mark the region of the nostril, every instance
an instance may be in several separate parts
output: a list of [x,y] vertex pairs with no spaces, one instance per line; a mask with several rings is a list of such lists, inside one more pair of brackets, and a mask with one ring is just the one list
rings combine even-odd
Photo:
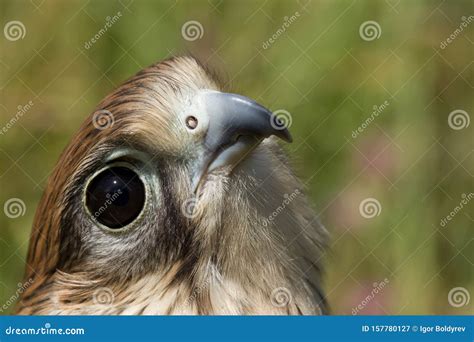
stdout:
[[198,119],[194,116],[188,116],[186,119],[186,125],[189,129],[193,130],[197,127],[198,123]]

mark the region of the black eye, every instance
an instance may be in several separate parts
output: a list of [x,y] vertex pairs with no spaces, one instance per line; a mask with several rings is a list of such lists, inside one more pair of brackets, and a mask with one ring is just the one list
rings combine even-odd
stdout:
[[197,127],[198,123],[198,121],[196,117],[192,116],[188,116],[186,119],[186,125],[189,129],[193,130]]
[[86,191],[86,205],[93,217],[100,223],[110,228],[115,229],[121,228],[134,221],[143,209],[145,198],[145,189],[143,183],[137,174],[127,167],[117,166],[105,170],[98,174],[89,184]]

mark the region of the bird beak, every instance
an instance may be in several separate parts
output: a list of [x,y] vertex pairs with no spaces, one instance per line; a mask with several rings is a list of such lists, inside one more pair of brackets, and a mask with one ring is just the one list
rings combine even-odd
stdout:
[[204,153],[194,176],[193,185],[195,194],[208,173],[222,167],[229,166],[233,169],[238,164],[265,138],[274,135],[288,142],[292,142],[292,138],[288,130],[271,111],[249,98],[235,94],[206,90],[199,94],[201,103],[208,119],[208,127],[204,142]]

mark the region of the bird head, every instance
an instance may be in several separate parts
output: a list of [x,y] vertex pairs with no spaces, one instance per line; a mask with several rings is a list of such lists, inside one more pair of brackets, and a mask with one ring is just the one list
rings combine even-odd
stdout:
[[[26,277],[34,280],[34,285],[24,294],[20,303],[20,312],[43,313],[180,313],[273,313],[319,313],[324,307],[320,286],[320,258],[325,238],[325,232],[306,202],[301,185],[290,169],[277,140],[291,142],[290,134],[267,108],[244,96],[228,93],[202,65],[191,57],[176,57],[151,66],[141,71],[105,98],[85,121],[62,155],[49,180],[35,218],[27,262]],[[104,310],[85,309],[84,303],[90,302],[95,290],[106,287],[114,293],[114,303]],[[272,305],[272,292],[280,288],[288,289],[292,301],[281,305]],[[53,298],[54,304],[48,305],[45,298]]]

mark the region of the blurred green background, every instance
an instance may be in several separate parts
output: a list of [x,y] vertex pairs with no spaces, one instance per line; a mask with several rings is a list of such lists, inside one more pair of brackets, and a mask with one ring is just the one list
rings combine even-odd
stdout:
[[[7,303],[3,313],[10,311],[21,280],[33,216],[47,179],[61,152],[80,124],[102,97],[123,81],[145,66],[175,54],[191,53],[216,70],[234,91],[254,98],[274,110],[283,109],[291,114],[291,131],[295,140],[287,149],[324,223],[332,234],[331,249],[326,256],[326,290],[334,314],[472,314],[474,287],[473,261],[474,202],[472,198],[474,166],[472,122],[474,74],[473,70],[474,14],[472,1],[183,1],[124,0],[120,1],[24,1],[2,0],[0,4],[3,34],[0,38],[0,192],[0,294],[0,307]],[[4,205],[12,197],[25,202],[25,214],[15,218],[6,216]],[[364,212],[364,199],[374,199],[375,213]],[[7,25],[12,21],[20,21],[19,36]],[[191,23],[198,33],[186,29]],[[382,281],[385,285],[374,293]]]

